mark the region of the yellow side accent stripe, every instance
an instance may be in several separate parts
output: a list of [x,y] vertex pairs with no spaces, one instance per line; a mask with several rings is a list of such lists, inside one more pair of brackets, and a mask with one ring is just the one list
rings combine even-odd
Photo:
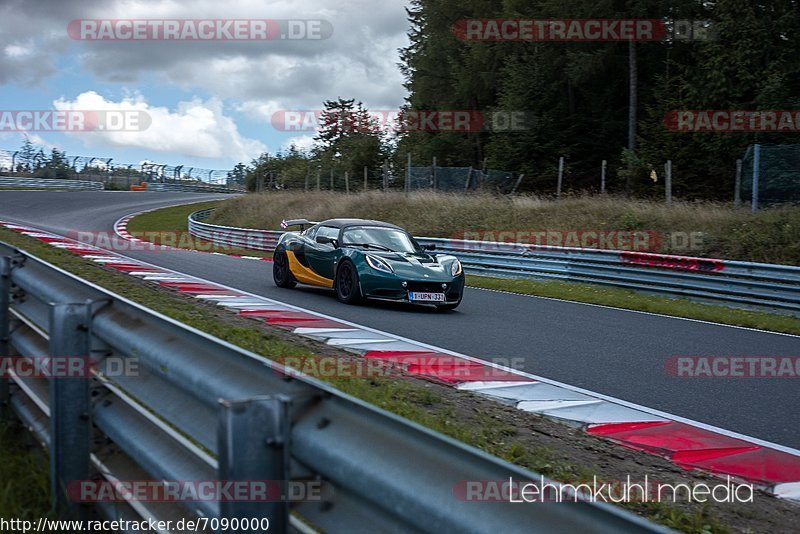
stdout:
[[321,276],[310,269],[302,265],[297,259],[293,251],[286,250],[290,270],[297,280],[302,283],[329,288],[333,288],[333,280]]

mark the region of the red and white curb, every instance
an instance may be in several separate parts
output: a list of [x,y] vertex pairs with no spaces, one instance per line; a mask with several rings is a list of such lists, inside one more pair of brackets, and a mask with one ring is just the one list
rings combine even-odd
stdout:
[[217,305],[243,316],[263,321],[271,325],[288,329],[295,333],[384,363],[400,365],[409,375],[480,394],[529,412],[557,419],[584,429],[589,434],[615,442],[622,446],[667,458],[682,468],[700,470],[723,478],[730,477],[752,483],[781,498],[800,501],[800,451],[721,429],[520,371],[353,323],[160,267],[57,235],[13,223],[0,221],[5,227],[62,249],[68,250],[88,260]]
[[250,260],[272,262],[272,257],[247,256],[241,255],[199,250],[193,249],[179,248],[166,245],[157,245],[149,241],[142,240],[131,235],[127,228],[130,221],[137,216],[159,210],[164,208],[154,208],[156,209],[145,210],[128,215],[117,220],[114,225],[114,230],[117,235],[124,239],[133,243],[140,243],[155,250],[171,250],[176,251],[204,253],[221,256],[227,256],[235,258]]

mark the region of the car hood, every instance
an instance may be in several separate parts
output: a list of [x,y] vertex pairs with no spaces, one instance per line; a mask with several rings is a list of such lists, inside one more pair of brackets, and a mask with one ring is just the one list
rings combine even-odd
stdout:
[[374,251],[364,251],[365,254],[379,257],[387,261],[394,270],[395,274],[401,276],[431,278],[431,280],[438,279],[452,279],[450,272],[450,263],[457,258],[452,256],[443,254],[430,254],[423,252],[408,253],[400,252]]

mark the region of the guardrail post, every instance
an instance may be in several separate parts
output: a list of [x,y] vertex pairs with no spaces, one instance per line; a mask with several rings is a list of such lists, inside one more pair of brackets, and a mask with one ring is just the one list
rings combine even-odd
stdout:
[[[220,481],[267,482],[267,499],[262,502],[249,502],[245,499],[220,502],[220,518],[259,519],[266,517],[269,521],[269,532],[287,532],[289,509],[286,497],[288,475],[289,455],[289,398],[280,395],[254,398],[244,401],[232,401],[222,400],[218,433],[218,475]],[[268,532],[260,528],[266,525],[259,525],[259,529],[253,530],[246,527],[227,532]]]
[[[4,256],[0,258],[0,359],[10,356],[9,351],[10,319],[10,313],[11,265],[11,257]],[[0,408],[4,412],[9,400],[9,379],[0,373]],[[5,415],[1,411],[0,415]]]
[[[88,375],[77,377],[52,377],[49,381],[50,435],[50,482],[53,507],[58,513],[76,513],[82,509],[78,504],[69,500],[67,493],[68,486],[72,481],[88,480],[90,467],[90,435],[91,429],[89,379]],[[51,304],[49,317],[50,327],[49,356],[62,358],[80,358],[88,362],[90,348],[89,329],[91,318],[91,304],[87,302],[79,304]]]

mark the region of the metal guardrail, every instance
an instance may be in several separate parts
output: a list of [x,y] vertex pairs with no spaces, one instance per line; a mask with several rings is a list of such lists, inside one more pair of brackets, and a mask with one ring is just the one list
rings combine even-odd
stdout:
[[[438,251],[452,254],[460,259],[469,273],[486,276],[560,280],[608,285],[660,293],[670,296],[687,297],[800,313],[800,267],[702,258],[693,258],[645,253],[592,249],[570,248],[422,237],[415,237],[420,244],[436,246]],[[202,210],[190,215],[188,223],[191,234],[214,243],[266,251],[273,250],[282,232],[219,226],[203,222],[213,210]]]
[[191,235],[219,245],[252,249],[271,252],[275,247],[283,231],[275,231],[252,229],[248,229],[215,225],[203,222],[213,211],[213,208],[195,212],[190,215],[188,221],[188,230]]
[[80,180],[62,179],[27,178],[19,177],[0,177],[0,187],[44,188],[51,189],[90,190],[103,190],[104,186],[102,182],[84,181]]
[[192,184],[153,183],[147,182],[147,191],[156,192],[192,192],[215,193],[221,193],[240,194],[245,193],[245,189],[237,189],[223,186]]
[[[175,321],[85,281],[27,253],[0,243],[0,355],[15,357],[90,357],[97,361],[90,379],[0,376],[0,406],[9,406],[49,451],[52,494],[57,509],[74,514],[87,513],[64,492],[72,482],[99,476],[111,481],[146,480],[157,486],[167,481],[320,481],[324,502],[244,502],[235,500],[152,503],[135,500],[98,504],[99,511],[109,519],[270,518],[269,532],[322,530],[328,532],[544,532],[566,529],[588,532],[632,532],[665,531],[633,515],[607,505],[584,502],[573,504],[542,503],[526,504],[470,502],[456,498],[454,487],[463,481],[539,481],[539,476],[341,393],[330,386]],[[118,373],[121,361],[123,369],[136,369],[135,373]]]

